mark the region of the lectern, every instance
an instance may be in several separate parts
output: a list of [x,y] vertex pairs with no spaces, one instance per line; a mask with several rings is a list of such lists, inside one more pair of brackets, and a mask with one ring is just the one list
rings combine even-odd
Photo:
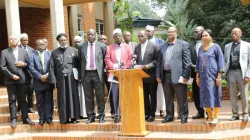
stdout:
[[143,71],[139,69],[122,69],[120,70],[110,70],[111,73],[118,77],[119,83],[119,99],[120,103],[121,121],[121,134],[119,135],[134,136],[144,136],[148,135],[151,131],[146,131],[145,120],[144,102],[143,87],[143,78],[147,78],[150,76]]

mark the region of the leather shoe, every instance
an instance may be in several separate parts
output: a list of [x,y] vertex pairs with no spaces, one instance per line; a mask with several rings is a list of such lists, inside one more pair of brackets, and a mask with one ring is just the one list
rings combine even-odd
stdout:
[[145,120],[147,120],[150,116],[149,115],[145,115]]
[[248,122],[248,116],[243,116],[242,119],[243,122]]
[[149,116],[146,121],[149,122],[153,122],[155,119],[155,117],[151,116]]
[[35,113],[35,110],[33,108],[29,108],[28,113]]
[[41,126],[43,126],[45,122],[44,120],[40,120],[38,125]]
[[91,124],[89,123],[95,122],[95,118],[92,118],[90,116],[86,122],[86,124]]
[[23,124],[25,124],[34,125],[35,123],[28,118],[27,117],[24,121],[23,119]]
[[80,122],[73,118],[71,119],[71,123],[75,124]]
[[231,116],[233,117],[229,120],[232,121],[239,120],[239,116]]
[[182,118],[181,120],[181,124],[183,124],[187,123],[187,118]]
[[99,115],[99,123],[104,123],[104,116],[106,115]]
[[11,127],[15,128],[16,126],[16,119],[12,119],[11,123]]
[[119,123],[120,121],[120,117],[115,117],[114,122],[115,123]]
[[164,118],[166,115],[164,111],[162,110],[160,110],[160,117]]
[[46,122],[48,123],[46,124],[52,124],[52,120],[50,119],[49,118]]
[[173,117],[165,117],[165,118],[162,122],[162,123],[171,122],[174,120]]
[[198,114],[200,113],[196,114],[195,116],[192,116],[192,119],[198,119],[206,117],[203,115],[205,114]]
[[111,118],[114,119],[115,119],[115,114],[113,113],[111,113]]

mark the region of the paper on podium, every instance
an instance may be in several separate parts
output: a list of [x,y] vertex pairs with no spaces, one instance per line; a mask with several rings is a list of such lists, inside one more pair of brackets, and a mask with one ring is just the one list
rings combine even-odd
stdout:
[[193,78],[189,78],[187,83],[184,83],[183,79],[184,81],[184,79],[181,75],[178,81],[179,83],[186,84],[192,84],[193,82]]
[[75,79],[78,80],[79,79],[78,74],[78,70],[75,68],[73,68],[73,74]]
[[118,81],[114,79],[114,75],[111,73],[110,73],[108,78],[108,82],[119,83]]

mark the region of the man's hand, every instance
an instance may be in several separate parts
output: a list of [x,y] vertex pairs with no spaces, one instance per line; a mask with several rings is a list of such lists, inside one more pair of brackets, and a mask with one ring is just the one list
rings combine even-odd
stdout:
[[15,80],[19,80],[21,78],[19,76],[15,75],[13,75],[12,79]]
[[221,81],[221,79],[216,79],[216,84],[218,88],[221,84],[222,79]]
[[40,79],[42,82],[47,82],[48,75],[42,75]]
[[247,77],[244,78],[244,82],[245,86],[249,81],[249,78]]
[[142,68],[144,70],[148,70],[148,66],[146,65]]
[[21,61],[16,61],[15,64],[16,67],[24,67],[25,65],[25,63]]
[[186,84],[187,84],[189,79],[183,78],[183,82]]
[[161,83],[161,79],[160,78],[156,78],[156,81],[159,83]]

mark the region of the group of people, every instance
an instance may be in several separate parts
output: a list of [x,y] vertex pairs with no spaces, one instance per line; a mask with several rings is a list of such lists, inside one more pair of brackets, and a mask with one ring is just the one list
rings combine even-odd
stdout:
[[[59,119],[60,123],[77,123],[78,119],[88,117],[87,124],[94,122],[97,117],[100,123],[104,122],[105,113],[104,92],[104,84],[106,84],[110,94],[110,100],[111,116],[116,124],[120,122],[119,92],[119,79],[108,72],[107,70],[138,68],[146,73],[151,77],[143,79],[145,118],[146,122],[151,122],[155,120],[156,109],[160,109],[160,116],[164,118],[162,123],[171,122],[174,120],[174,98],[176,93],[179,118],[182,124],[187,123],[188,114],[187,85],[189,78],[194,78],[192,85],[194,102],[198,113],[191,118],[196,119],[205,118],[205,111],[207,114],[206,124],[217,124],[222,98],[222,88],[221,84],[223,71],[228,82],[233,114],[231,121],[239,120],[239,114],[237,102],[238,87],[242,98],[242,121],[248,122],[248,104],[247,99],[248,87],[248,83],[250,75],[250,44],[241,40],[242,32],[239,27],[232,30],[232,42],[226,45],[224,55],[223,54],[220,46],[214,42],[214,37],[212,31],[201,26],[197,26],[193,31],[194,37],[194,41],[189,43],[183,40],[177,39],[177,29],[173,27],[168,28],[168,38],[166,42],[154,36],[154,27],[147,25],[145,29],[138,32],[139,44],[131,42],[132,34],[126,30],[123,34],[120,28],[113,31],[114,44],[108,45],[108,38],[104,35],[100,35],[97,42],[96,33],[94,29],[89,29],[87,33],[87,40],[83,42],[79,35],[74,38],[75,47],[70,47],[67,41],[67,35],[63,33],[58,34],[56,38],[60,46],[51,52],[47,48],[49,42],[45,39],[38,39],[36,42],[36,50],[28,50],[27,47],[18,47],[19,43],[18,38],[12,35],[9,38],[9,47],[1,52],[1,59],[0,66],[2,71],[5,76],[5,83],[7,87],[11,120],[11,126],[16,128],[16,100],[18,100],[18,106],[21,110],[22,114],[23,123],[33,125],[34,123],[28,117],[28,113],[33,111],[26,101],[27,95],[33,95],[33,90],[35,91],[39,118],[39,125],[43,125],[46,122],[51,125],[53,118],[53,88],[57,87],[57,96]],[[96,97],[97,109],[98,116],[96,116],[94,97]],[[164,92],[157,93],[159,87]],[[26,36],[26,45],[28,41],[28,36]],[[22,36],[21,41],[25,42]],[[111,75],[113,79],[110,80]]]

